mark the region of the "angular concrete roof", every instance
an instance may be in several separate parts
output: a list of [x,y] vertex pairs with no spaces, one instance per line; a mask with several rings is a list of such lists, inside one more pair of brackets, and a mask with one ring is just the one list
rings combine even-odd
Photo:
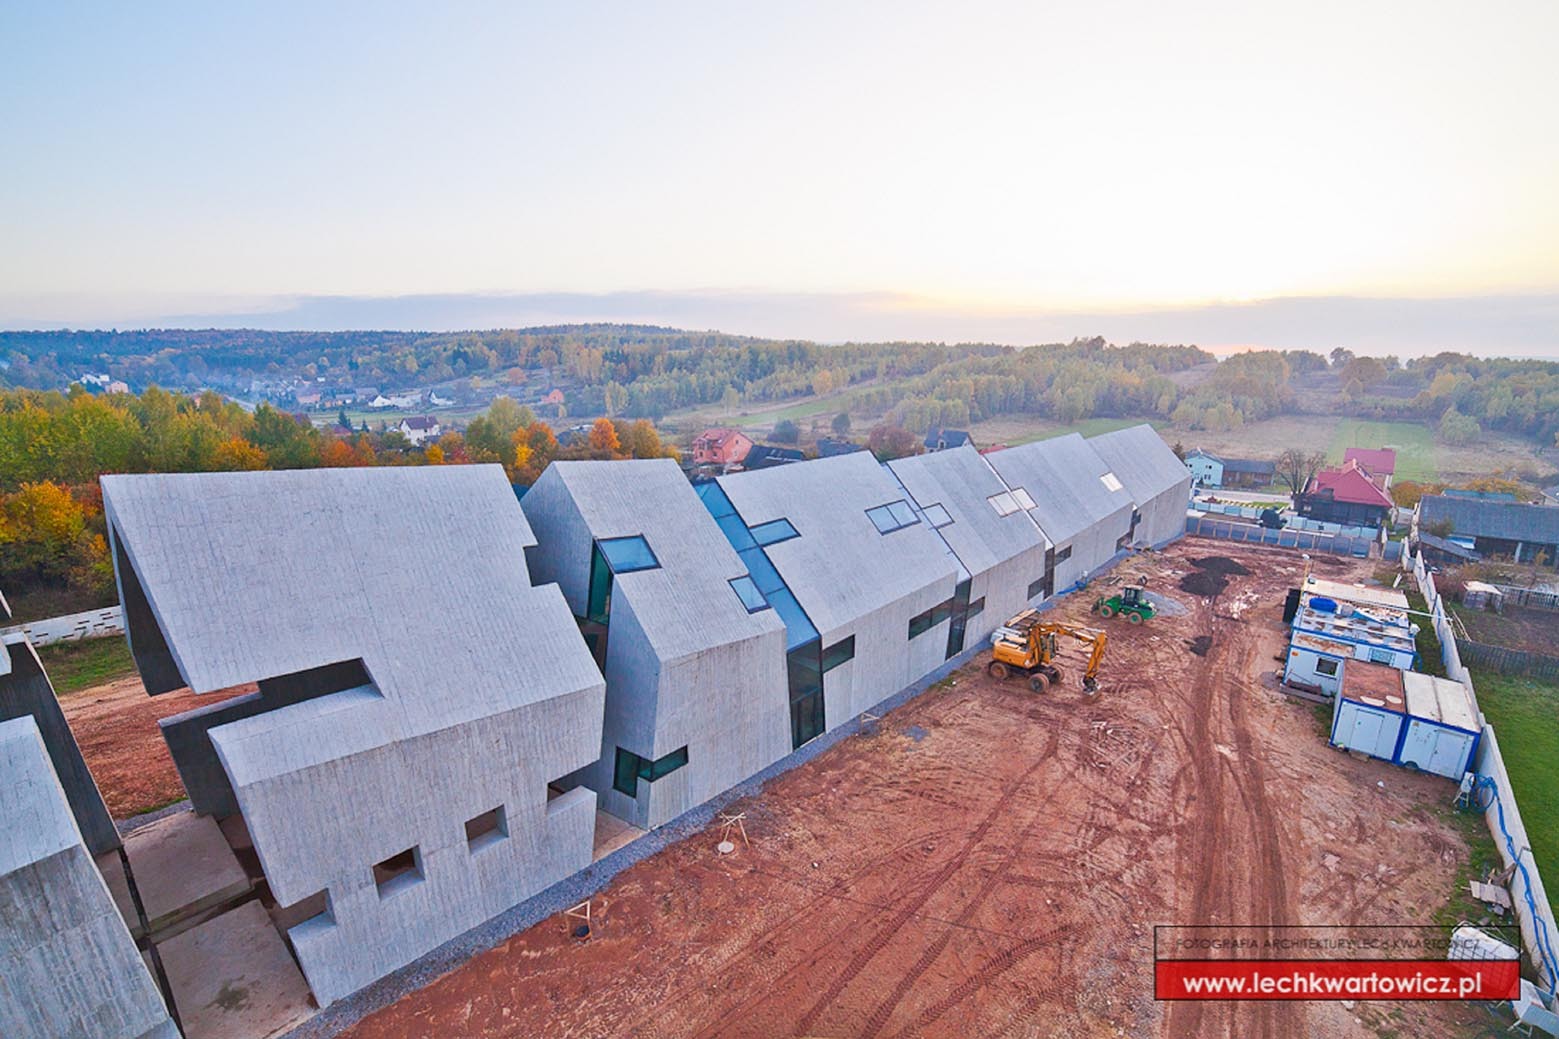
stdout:
[[1123,485],[1120,490],[1110,490],[1101,478],[1111,471],[1110,465],[1077,433],[1031,443],[986,455],[987,459],[1010,487],[1025,489],[1037,505],[1031,512],[1047,536],[1057,544],[1063,543],[1132,504],[1132,498]]
[[247,775],[276,774],[603,684],[557,586],[531,587],[523,551],[534,538],[500,466],[489,465],[103,477],[105,513],[139,589],[119,575],[127,604],[142,592],[182,679],[200,693],[361,657],[375,684],[228,725],[228,744],[254,743],[228,760]]
[[1047,541],[1031,517],[1021,509],[1003,517],[989,503],[988,498],[1006,492],[1006,486],[972,445],[895,460],[887,465],[922,509],[940,503],[954,521],[938,531],[970,573],[984,572],[1031,549],[1048,547]]
[[29,716],[0,722],[0,828],[7,838],[0,843],[0,877],[81,843],[81,839],[63,791],[53,771],[36,722]]
[[772,608],[749,615],[728,582],[749,572],[675,463],[669,459],[617,461],[564,461],[552,463],[543,479],[561,480],[592,535],[598,539],[643,535],[661,567],[614,576],[614,596],[622,596],[631,604],[635,618],[661,660],[670,661],[717,646],[771,632],[784,632],[784,625]]
[[785,517],[800,536],[766,547],[767,554],[820,632],[826,634],[849,624],[868,613],[943,580],[951,594],[957,569],[937,534],[922,521],[884,536],[865,513],[867,509],[904,499],[904,491],[868,452],[862,452],[718,478],[719,484],[749,527]]
[[1142,424],[1090,438],[1087,443],[1109,466],[1125,486],[1135,502],[1140,505],[1190,479],[1190,472],[1150,424]]

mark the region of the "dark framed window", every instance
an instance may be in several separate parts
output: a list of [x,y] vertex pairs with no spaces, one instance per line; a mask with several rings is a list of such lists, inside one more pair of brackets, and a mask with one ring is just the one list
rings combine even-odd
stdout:
[[772,545],[800,536],[788,519],[782,518],[752,527],[751,534],[754,540],[761,546]]
[[880,533],[885,535],[918,523],[918,518],[906,501],[900,500],[866,510],[866,514],[872,521]]
[[797,748],[824,732],[826,721],[820,640],[815,638],[787,652],[787,668],[792,730],[793,748]]
[[652,761],[620,747],[616,749],[613,788],[629,797],[637,797],[637,780],[642,779],[652,782],[686,765],[688,761],[688,748],[685,746]]
[[985,607],[985,599],[983,596],[970,602],[966,612],[966,618],[971,619],[981,613]]
[[908,638],[912,639],[951,618],[954,606],[954,600],[950,598],[921,613],[910,619],[908,627]]
[[936,530],[951,524],[954,521],[944,506],[939,503],[934,503],[923,510],[927,522]]
[[754,613],[770,608],[770,604],[751,577],[746,575],[730,580],[730,584],[748,613]]
[[1055,551],[1055,562],[1060,563],[1070,558],[1072,554],[1072,546],[1070,545]]
[[598,540],[597,545],[614,574],[623,574],[659,568],[658,560],[644,536],[637,535],[633,536]]
[[855,653],[855,639],[852,635],[824,649],[822,653],[821,668],[824,673],[852,659]]
[[1046,590],[1047,578],[1042,578],[1030,583],[1027,590],[1027,597],[1031,600]]

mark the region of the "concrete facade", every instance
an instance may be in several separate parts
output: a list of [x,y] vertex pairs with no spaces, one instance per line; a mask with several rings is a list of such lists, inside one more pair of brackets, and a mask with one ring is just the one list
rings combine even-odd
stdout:
[[721,477],[716,481],[749,528],[786,518],[799,536],[766,547],[766,553],[820,635],[823,652],[853,637],[854,655],[823,674],[826,729],[831,729],[879,703],[941,664],[946,657],[949,620],[943,620],[911,639],[907,633],[912,619],[952,599],[957,581],[957,564],[935,533],[920,520],[888,533],[881,533],[866,510],[907,500],[906,491],[866,452]]
[[[569,779],[595,790],[601,808],[643,829],[658,826],[737,784],[790,752],[785,663],[785,626],[768,604],[750,613],[730,583],[750,575],[673,460],[556,462],[550,466],[521,502],[539,544],[530,554],[532,579],[557,583],[576,618],[587,618],[596,540],[643,536],[659,565],[613,576],[604,638],[605,720],[599,761]],[[686,763],[652,779],[616,776],[618,749],[652,762],[686,751]],[[615,788],[631,784],[633,795]]]
[[1054,590],[1058,595],[1109,561],[1133,537],[1133,501],[1122,480],[1113,473],[1108,463],[1077,433],[991,453],[985,456],[1013,492],[1024,491],[1035,504],[1030,513],[1055,547]]
[[23,633],[15,632],[0,638],[0,721],[29,717],[35,722],[51,760],[53,771],[63,789],[86,847],[94,856],[118,849],[122,843],[99,790],[65,718],[52,686],[33,647]]
[[[1009,492],[1004,482],[971,444],[890,462],[887,467],[911,496],[928,525],[943,539],[968,576],[970,603],[983,601],[983,609],[967,619],[965,646],[983,642],[993,630],[1044,595],[1029,596],[1030,586],[1044,579],[1049,542],[1027,511],[1018,507],[1003,516],[991,500]],[[935,507],[947,510],[945,525]]]
[[1132,544],[1153,547],[1161,546],[1184,535],[1192,481],[1191,472],[1149,424],[1143,424],[1090,438],[1087,442],[1123,483],[1138,513],[1138,520]]
[[25,717],[0,722],[0,866],[0,1034],[10,1039],[178,1039],[178,1032],[80,833],[34,719]]
[[499,466],[463,466],[104,477],[104,500],[131,646],[151,693],[186,685],[199,694],[260,681],[263,711],[209,725],[203,731],[246,824],[272,893],[284,907],[311,900],[324,908],[288,932],[307,981],[322,1006],[347,995],[590,863],[596,799],[586,787],[549,798],[549,783],[596,760],[601,743],[604,685],[556,586],[532,587],[524,555],[535,539]]

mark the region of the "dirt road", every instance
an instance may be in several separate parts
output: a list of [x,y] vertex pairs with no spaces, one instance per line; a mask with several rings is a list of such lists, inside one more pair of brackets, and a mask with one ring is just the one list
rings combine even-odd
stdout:
[[[1466,846],[1440,814],[1453,792],[1448,782],[1349,757],[1327,747],[1312,707],[1292,702],[1263,681],[1281,647],[1281,590],[1297,581],[1300,559],[1290,554],[1195,540],[1130,562],[1175,609],[1140,628],[1113,621],[1101,696],[1085,700],[1075,684],[1041,697],[1019,682],[996,683],[976,664],[740,804],[753,845],[717,855],[718,827],[626,870],[595,902],[595,935],[579,942],[560,918],[538,925],[358,1024],[357,1037],[509,1036],[1307,1036],[1480,1034],[1494,1022],[1481,1008],[1422,1003],[1162,1004],[1152,1000],[1152,936],[1155,923],[1425,923],[1447,896]],[[1216,555],[1245,564],[1214,599],[1179,590],[1193,557]],[[1361,579],[1366,568],[1330,560],[1328,578]],[[1069,620],[1087,620],[1083,601],[1059,608]]]

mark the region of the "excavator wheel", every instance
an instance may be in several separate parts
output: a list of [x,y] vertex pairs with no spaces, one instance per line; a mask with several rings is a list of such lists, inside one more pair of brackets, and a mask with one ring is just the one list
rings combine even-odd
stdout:
[[1010,674],[1010,668],[1002,662],[998,661],[993,661],[988,664],[987,669],[988,674],[993,678],[999,680],[1006,680]]
[[1143,622],[1143,616],[1138,612],[1133,611],[1126,614],[1126,619],[1130,624],[1139,625]]
[[1029,682],[1030,687],[1033,692],[1042,694],[1047,692],[1050,684],[1048,676],[1043,672],[1037,672],[1030,677]]
[[1115,612],[1114,608],[1109,603],[1102,603],[1098,609],[1099,615],[1103,618],[1108,619],[1114,616]]
[[1096,679],[1085,677],[1083,681],[1083,690],[1086,697],[1091,698],[1098,696],[1098,684]]
[[1060,687],[1064,681],[1065,673],[1060,667],[1052,665],[1044,669],[1053,687]]

